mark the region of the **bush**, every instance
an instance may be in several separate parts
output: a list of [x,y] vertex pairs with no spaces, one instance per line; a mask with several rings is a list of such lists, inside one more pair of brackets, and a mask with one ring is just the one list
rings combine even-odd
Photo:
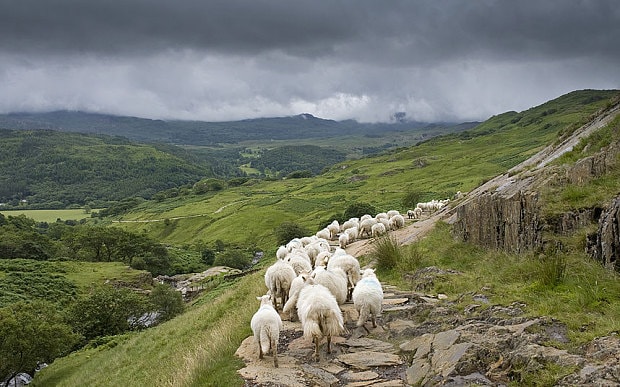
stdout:
[[416,207],[417,203],[421,202],[422,200],[421,201],[423,195],[419,192],[415,191],[410,191],[405,194],[405,195],[402,200],[402,204],[404,208],[407,208],[412,209]]
[[274,231],[278,245],[285,245],[291,240],[295,238],[299,238],[310,235],[309,231],[303,227],[293,222],[282,222]]
[[349,219],[355,217],[359,218],[365,214],[376,215],[378,212],[376,208],[372,205],[367,203],[359,202],[357,203],[353,203],[348,206],[345,210],[343,214],[343,219]]
[[216,266],[225,266],[242,270],[248,268],[251,264],[253,255],[247,251],[237,248],[229,249],[223,252],[219,253],[215,259],[214,264]]
[[395,237],[387,234],[377,239],[375,243],[372,256],[375,258],[377,270],[389,270],[396,269],[400,272],[411,272],[418,269],[422,260],[422,253],[418,247],[414,245],[406,247],[399,245]]

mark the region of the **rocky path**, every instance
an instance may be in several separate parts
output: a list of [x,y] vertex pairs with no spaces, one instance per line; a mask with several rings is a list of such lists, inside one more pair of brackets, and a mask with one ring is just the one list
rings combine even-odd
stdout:
[[[558,386],[620,386],[620,338],[616,335],[596,339],[578,351],[571,353],[560,348],[568,339],[565,326],[555,320],[543,317],[533,318],[524,316],[525,304],[516,302],[508,306],[492,305],[484,293],[461,295],[470,303],[463,309],[459,309],[443,295],[428,295],[416,292],[404,292],[386,285],[383,312],[375,329],[368,322],[365,329],[355,327],[357,313],[352,304],[347,303],[342,307],[348,332],[340,337],[335,338],[331,355],[326,353],[326,342],[322,343],[319,363],[313,360],[313,344],[303,338],[300,323],[285,321],[278,348],[279,368],[273,368],[273,358],[269,355],[260,360],[253,336],[243,341],[236,353],[247,365],[238,371],[245,380],[245,386],[437,386],[504,386],[515,382],[519,385],[531,385],[544,381],[527,379],[529,375],[550,365],[566,371]],[[426,283],[448,275],[460,275],[455,272],[447,272],[431,267],[416,272],[412,280]]]

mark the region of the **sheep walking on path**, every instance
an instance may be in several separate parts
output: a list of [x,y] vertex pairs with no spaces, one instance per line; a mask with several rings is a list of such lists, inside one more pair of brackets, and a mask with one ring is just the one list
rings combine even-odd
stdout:
[[255,339],[259,349],[259,359],[263,359],[263,356],[271,351],[273,354],[274,367],[278,368],[277,349],[280,331],[283,327],[281,319],[278,313],[273,307],[270,295],[265,295],[257,298],[260,302],[260,306],[258,310],[253,316],[250,323]]
[[372,319],[373,328],[376,328],[376,317],[382,311],[383,292],[382,287],[375,274],[373,269],[364,269],[361,280],[357,284],[353,291],[352,297],[354,305],[359,314],[359,318],[357,324],[358,328],[364,325],[370,315]]
[[306,282],[306,285],[300,290],[297,306],[299,316],[303,330],[303,336],[308,339],[312,339],[315,346],[314,356],[316,361],[319,361],[319,345],[322,337],[327,337],[327,353],[331,354],[331,338],[344,332],[344,325],[342,313],[335,298],[325,286],[319,284],[315,284],[313,279],[309,278]]
[[278,308],[278,298],[280,299],[282,308],[287,301],[291,283],[296,276],[297,276],[294,270],[287,262],[278,259],[275,263],[266,270],[265,277],[265,283],[272,297],[272,300],[277,311]]

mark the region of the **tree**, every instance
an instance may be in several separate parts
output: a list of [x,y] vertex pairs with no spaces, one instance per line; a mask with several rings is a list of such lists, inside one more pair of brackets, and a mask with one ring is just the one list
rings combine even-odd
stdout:
[[169,320],[183,312],[185,307],[181,293],[169,286],[164,284],[157,284],[149,296],[151,302],[159,313],[159,316],[156,321],[159,323]]
[[209,266],[213,265],[216,255],[214,250],[209,248],[205,248],[202,252],[201,256],[202,258],[202,262]]
[[69,325],[63,322],[62,316],[58,312],[56,306],[48,302],[38,301],[29,303],[21,301],[0,310],[0,381],[6,378],[14,378],[18,373],[27,372],[32,374],[38,362],[51,362],[56,358],[69,352],[79,339],[79,335],[75,334]]
[[87,341],[98,337],[119,334],[127,331],[141,328],[139,322],[140,317],[153,309],[148,299],[144,296],[128,289],[124,288],[117,289],[111,286],[101,286],[93,290],[91,294],[79,300],[69,310],[69,320],[75,331],[83,335]]

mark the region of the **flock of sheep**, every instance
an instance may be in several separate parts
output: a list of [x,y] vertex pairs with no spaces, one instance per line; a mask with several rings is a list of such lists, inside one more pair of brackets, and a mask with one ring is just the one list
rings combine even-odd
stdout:
[[[336,219],[311,237],[295,238],[276,250],[276,262],[267,269],[265,275],[265,283],[268,290],[266,295],[257,298],[261,301],[260,307],[251,320],[251,326],[259,351],[259,358],[272,351],[274,359],[274,366],[278,367],[277,348],[282,322],[278,309],[282,311],[283,316],[293,321],[298,318],[301,323],[304,337],[314,342],[314,360],[319,361],[319,344],[324,336],[327,340],[327,353],[331,353],[331,337],[345,332],[343,314],[339,306],[351,300],[359,314],[357,326],[363,328],[369,317],[376,328],[376,317],[381,311],[383,296],[382,286],[372,269],[361,270],[357,259],[345,251],[346,246],[357,239],[378,237],[390,231],[404,227],[405,219],[398,211],[393,210],[373,216],[364,214],[361,218],[352,218],[341,224]],[[419,219],[424,212],[433,213],[448,204],[449,199],[418,203],[415,209],[406,211],[409,219]],[[333,252],[329,241],[337,241],[339,246]]]
[[[284,317],[293,321],[297,319],[301,322],[304,337],[312,340],[314,344],[314,359],[319,361],[319,344],[324,336],[327,341],[327,352],[331,354],[331,337],[339,335],[345,332],[344,320],[340,305],[351,300],[359,314],[357,326],[363,328],[369,317],[376,328],[376,317],[381,311],[383,292],[381,284],[374,273],[374,269],[361,269],[357,258],[347,253],[344,248],[355,239],[381,236],[389,230],[395,230],[405,226],[405,219],[398,211],[394,210],[374,216],[365,215],[360,218],[352,218],[341,224],[336,220],[312,236],[294,239],[279,247],[276,252],[276,262],[265,271],[265,283],[268,290],[266,295],[258,298],[262,303],[250,322],[259,351],[259,359],[271,351],[274,357],[274,366],[278,367],[277,354],[277,345],[282,324],[279,309]],[[339,246],[332,250],[331,241],[337,241]]]

